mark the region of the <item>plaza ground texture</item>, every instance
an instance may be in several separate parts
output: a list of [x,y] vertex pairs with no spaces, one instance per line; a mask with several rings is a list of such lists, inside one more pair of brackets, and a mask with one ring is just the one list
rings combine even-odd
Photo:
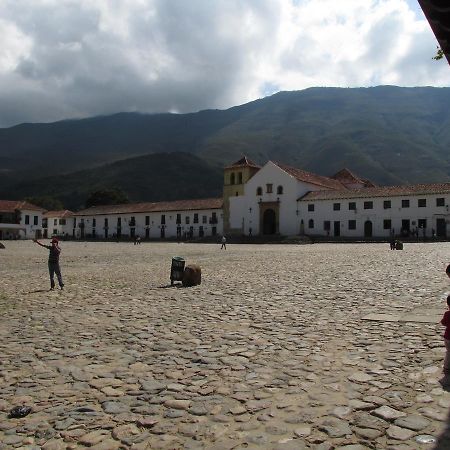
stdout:
[[[450,258],[450,243],[407,244],[404,251],[389,251],[389,244],[227,245],[227,250],[220,250],[220,245],[160,243],[151,244],[62,242],[61,264],[66,290],[48,292],[47,251],[29,241],[6,241],[0,257],[0,448],[59,450],[84,448],[99,449],[310,449],[450,449],[445,432],[449,423],[450,394],[439,385],[444,354],[443,328],[438,322],[445,309],[444,293],[450,290],[450,281],[443,272]],[[191,288],[169,287],[170,257],[179,256],[202,267],[202,285]],[[24,418],[7,418],[11,408],[22,404],[32,406],[32,412]]]

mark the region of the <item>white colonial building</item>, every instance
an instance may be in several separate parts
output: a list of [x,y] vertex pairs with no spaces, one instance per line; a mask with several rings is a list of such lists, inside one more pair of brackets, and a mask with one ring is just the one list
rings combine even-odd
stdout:
[[45,238],[55,236],[59,237],[72,236],[73,234],[73,218],[74,212],[67,210],[59,210],[57,211],[47,211],[44,213],[42,222],[43,236]]
[[222,198],[214,199],[182,200],[178,201],[96,206],[74,213],[73,219],[73,236],[77,238],[98,238],[103,239],[114,238],[119,239],[128,238],[133,239],[138,236],[143,239],[162,239],[169,238],[173,239],[198,238],[221,235],[223,230]]
[[42,235],[42,218],[44,209],[25,201],[0,200],[0,240],[11,239],[29,239],[40,238]]
[[[447,237],[450,220],[449,206],[450,202],[450,183],[428,184],[378,187],[369,181],[355,175],[346,168],[331,177],[320,176],[303,170],[270,161],[260,168],[245,157],[225,169],[224,184],[224,220],[227,226],[224,233],[239,233],[247,235],[265,235],[278,234],[287,236],[302,235],[359,238],[388,238],[393,236],[428,237],[436,236],[442,238]],[[245,173],[244,166],[249,169]]]
[[450,213],[450,183],[443,183],[396,186],[376,186],[345,168],[329,178],[275,162],[270,161],[261,167],[244,157],[224,169],[223,198],[96,206],[74,213],[70,211],[46,211],[42,224],[43,209],[25,202],[9,201],[0,201],[0,239],[40,237],[44,229],[44,237],[58,236],[80,239],[134,239],[138,236],[142,239],[195,239],[221,235],[267,236],[274,235],[364,239],[401,237],[424,238],[436,237],[444,239],[449,235]]

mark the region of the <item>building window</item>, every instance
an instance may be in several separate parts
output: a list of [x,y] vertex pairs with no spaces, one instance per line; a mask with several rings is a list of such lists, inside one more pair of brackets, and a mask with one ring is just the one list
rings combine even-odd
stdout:
[[364,204],[364,209],[373,209],[373,201],[365,201]]
[[271,184],[266,184],[266,192],[268,193],[272,193],[273,191],[273,185]]
[[197,223],[199,222],[198,217],[198,213],[196,213],[194,214],[193,223]]
[[59,222],[60,225],[66,225],[66,219],[60,219]]
[[262,187],[257,187],[256,194],[256,195],[261,196],[263,192],[262,191]]
[[313,219],[309,219],[308,224],[308,228],[312,229],[313,227],[314,229],[314,221]]
[[422,229],[426,229],[427,227],[427,220],[425,219],[418,219],[418,227]]
[[[120,228],[121,226],[121,218],[119,218],[121,217],[117,218],[117,227]],[[83,219],[81,219],[82,221],[83,223]]]
[[391,207],[391,200],[385,200],[383,203],[384,210],[385,209],[390,209]]
[[38,216],[34,216],[34,225],[38,225]]
[[211,222],[212,224],[216,224],[218,223],[217,218],[217,214],[216,212],[212,212]]
[[278,186],[277,189],[277,194],[279,195],[283,194],[283,186]]
[[445,199],[443,198],[436,198],[436,205],[437,207],[441,207],[445,206]]
[[418,199],[418,207],[426,207],[426,199]]
[[161,224],[164,224],[162,225],[166,224],[166,219],[165,215],[161,215]]
[[94,227],[96,227],[96,218],[93,218],[92,225]]
[[339,211],[340,209],[340,205],[341,207],[340,203],[334,203],[333,206],[333,210],[335,211]]
[[150,223],[150,216],[145,216],[145,224],[147,227]]
[[410,204],[410,203],[409,199],[403,199],[402,202],[402,208],[409,208]]
[[314,212],[315,208],[315,205],[313,204],[308,204],[308,212]]
[[177,214],[176,219],[176,224],[181,224],[181,214]]
[[239,172],[238,175],[238,184],[242,184],[243,181],[242,172]]
[[[108,228],[108,218],[105,218],[104,221],[104,228]],[[75,224],[74,225],[75,227]]]
[[324,221],[324,229],[325,231],[329,231],[330,229],[330,221]]
[[30,218],[29,215],[25,215],[25,223],[27,226],[30,222]]
[[348,229],[351,230],[355,230],[356,228],[356,220],[349,220],[348,223]]
[[205,224],[207,223],[207,217],[208,216],[204,215],[202,217],[202,223]]
[[233,185],[235,184],[235,175],[233,172],[230,176],[230,184]]
[[54,225],[55,227],[58,223],[58,220],[56,219],[54,219]]
[[185,224],[189,224],[190,222],[190,218],[191,217],[187,216],[185,218]]
[[391,227],[391,220],[389,219],[385,219],[383,222],[383,229],[389,229],[390,231]]
[[356,202],[349,202],[348,204],[348,208],[349,210],[353,210],[356,211]]

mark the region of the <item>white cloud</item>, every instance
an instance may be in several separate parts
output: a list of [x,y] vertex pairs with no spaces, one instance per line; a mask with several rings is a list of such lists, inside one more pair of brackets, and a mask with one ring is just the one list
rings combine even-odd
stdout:
[[436,49],[436,41],[427,22],[407,0],[257,0],[4,0],[0,5],[0,31],[3,37],[0,52],[0,127],[24,121],[47,121],[123,111],[159,112],[168,111],[188,112],[208,108],[225,108],[252,100],[277,90],[296,90],[314,86],[365,86],[383,84],[449,86],[450,70],[444,61],[436,62],[431,59]]

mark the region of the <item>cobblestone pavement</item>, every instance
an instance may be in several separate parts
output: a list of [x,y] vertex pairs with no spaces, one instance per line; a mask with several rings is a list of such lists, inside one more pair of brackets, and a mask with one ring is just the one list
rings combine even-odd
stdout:
[[[297,449],[389,449],[450,448],[442,433],[449,422],[450,394],[438,384],[444,352],[441,326],[435,323],[362,321],[367,314],[405,313],[420,308],[445,309],[444,293],[450,289],[444,270],[450,256],[450,244],[407,244],[404,251],[390,251],[388,244],[233,246],[221,251],[218,245],[170,244],[62,243],[62,268],[67,290],[48,292],[47,251],[30,242],[7,242],[0,254],[0,449],[12,448],[53,450],[82,448],[101,449]],[[171,257],[177,254],[202,267],[203,283],[195,288],[167,287]],[[16,420],[7,416],[11,407],[24,404],[34,408],[28,416]]]

